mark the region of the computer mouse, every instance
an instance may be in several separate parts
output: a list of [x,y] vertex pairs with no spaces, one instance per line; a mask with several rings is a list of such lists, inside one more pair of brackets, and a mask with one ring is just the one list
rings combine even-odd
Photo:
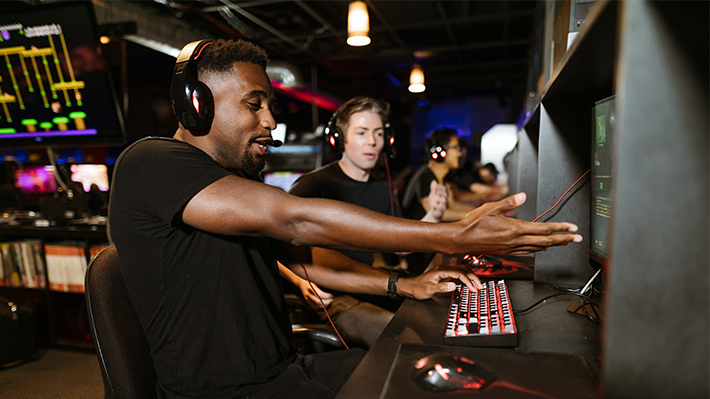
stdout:
[[482,364],[460,356],[454,355],[433,355],[422,358],[415,364],[411,376],[415,384],[426,390],[440,392],[446,392],[460,390],[483,390],[492,382],[496,379],[496,372]]
[[471,269],[478,268],[488,268],[494,270],[502,268],[502,261],[493,257],[482,255],[476,257],[468,254],[463,257],[463,260],[467,262],[467,266]]

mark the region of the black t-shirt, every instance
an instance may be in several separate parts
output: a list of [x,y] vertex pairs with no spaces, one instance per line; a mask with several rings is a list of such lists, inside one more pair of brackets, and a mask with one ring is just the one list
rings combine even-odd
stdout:
[[178,398],[212,397],[224,398],[241,396],[255,392],[265,383],[279,374],[295,359],[290,325],[274,253],[274,240],[262,237],[226,236],[201,231],[182,223],[179,214],[187,202],[205,187],[230,174],[201,150],[187,143],[170,139],[149,138],[132,145],[122,153],[115,168],[109,208],[110,231],[119,253],[124,278],[149,342],[158,378],[158,391],[163,397]]
[[402,203],[405,215],[408,219],[421,220],[426,214],[426,209],[421,205],[421,200],[429,196],[431,183],[433,181],[438,181],[435,175],[427,165],[423,165],[417,170],[411,178],[407,186]]
[[479,174],[479,167],[475,166],[473,162],[468,162],[461,168],[452,170],[446,177],[446,181],[450,182],[456,185],[456,187],[462,190],[470,190],[470,186],[474,183],[483,183]]
[[[347,176],[336,161],[300,177],[294,184],[289,192],[294,195],[302,197],[332,199],[353,204],[387,215],[392,215],[389,188],[386,183],[371,176],[367,182],[357,181]],[[373,253],[341,251],[345,255],[360,262],[371,265],[374,260]],[[394,215],[400,216],[397,210]]]

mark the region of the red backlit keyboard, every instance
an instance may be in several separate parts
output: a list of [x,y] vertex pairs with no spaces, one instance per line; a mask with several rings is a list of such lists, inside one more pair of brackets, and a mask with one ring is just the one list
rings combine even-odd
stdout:
[[466,346],[517,346],[517,328],[515,324],[507,287],[503,280],[484,282],[484,288],[473,294],[464,284],[457,284],[457,288],[452,294],[444,337],[444,342],[451,345]]

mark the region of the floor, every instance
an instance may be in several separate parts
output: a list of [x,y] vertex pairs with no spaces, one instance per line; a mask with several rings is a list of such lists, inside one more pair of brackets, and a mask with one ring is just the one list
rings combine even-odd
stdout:
[[88,352],[80,352],[57,349],[40,349],[38,359],[5,369],[0,369],[0,398],[5,399],[102,399],[104,395],[103,385],[98,362],[95,354]]

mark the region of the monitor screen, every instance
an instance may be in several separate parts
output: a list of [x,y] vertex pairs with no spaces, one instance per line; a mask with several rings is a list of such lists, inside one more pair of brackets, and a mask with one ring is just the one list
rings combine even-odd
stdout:
[[124,144],[123,126],[117,102],[109,79],[108,68],[100,53],[91,1],[77,2],[63,2],[50,5],[37,5],[12,11],[4,9],[0,16],[0,53],[2,60],[0,67],[0,148],[44,146],[76,146],[94,144]]
[[592,174],[591,201],[591,236],[590,249],[592,258],[598,262],[605,263],[609,256],[610,237],[608,236],[609,226],[612,216],[613,170],[613,141],[615,120],[614,105],[614,96],[596,103],[593,109],[592,160],[591,170]]
[[14,174],[15,186],[21,189],[24,197],[38,197],[53,193],[57,191],[57,183],[55,177],[55,168],[52,166],[39,165],[41,166],[20,166],[16,169]]
[[75,164],[70,166],[71,176],[71,180],[77,182],[81,183],[85,192],[89,192],[92,184],[96,184],[99,190],[105,192],[109,190],[108,173],[106,165],[96,164]]
[[284,191],[288,192],[296,180],[306,172],[277,171],[273,172],[268,172],[264,173],[264,182],[270,185],[282,188]]

